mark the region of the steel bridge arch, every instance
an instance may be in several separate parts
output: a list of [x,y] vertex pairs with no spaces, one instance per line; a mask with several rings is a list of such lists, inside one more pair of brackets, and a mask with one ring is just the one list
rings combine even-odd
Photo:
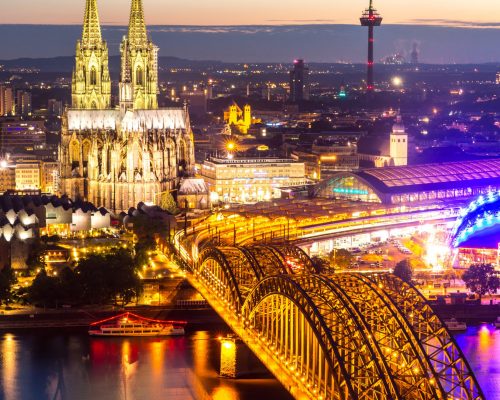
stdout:
[[206,249],[200,254],[198,263],[195,266],[193,272],[196,277],[202,280],[205,285],[219,296],[223,298],[223,301],[238,312],[243,304],[243,298],[240,287],[228,258],[222,248],[211,247]]
[[382,285],[383,289],[407,318],[408,323],[412,326],[412,330],[425,350],[427,358],[432,366],[443,390],[452,398],[461,399],[483,399],[484,395],[462,351],[448,331],[439,317],[432,309],[422,294],[415,288],[393,275],[388,274],[364,276],[377,284]]
[[223,295],[225,300],[239,311],[246,296],[258,281],[268,276],[283,274],[296,274],[288,263],[289,258],[294,258],[304,267],[298,272],[303,273],[313,273],[318,271],[305,252],[298,247],[286,245],[275,246],[227,247],[210,247],[203,250],[199,257],[195,268],[193,272],[208,284],[214,286],[216,292]]
[[[263,348],[273,350],[287,366],[294,368],[299,378],[311,383],[311,398],[339,400],[349,399],[380,400],[428,400],[435,399],[482,400],[484,396],[463,354],[440,320],[417,290],[391,275],[365,275],[352,273],[328,275],[315,274],[309,267],[301,268],[298,273],[286,265],[287,258],[299,254],[291,245],[210,248],[203,251],[192,272],[202,281],[206,288],[221,299],[262,341]],[[299,341],[299,326],[289,326],[292,322],[300,325],[300,343],[290,344],[292,339]],[[304,348],[311,353],[304,357]]]
[[[279,275],[266,278],[249,294],[242,309],[242,317],[250,329],[258,328],[262,322],[266,323],[267,330],[261,331],[257,329],[260,339],[266,347],[275,352],[275,355],[286,362],[299,379],[314,380],[310,385],[311,394],[315,395],[319,400],[336,398],[341,399],[358,399],[349,379],[345,379],[348,375],[345,365],[336,361],[341,359],[340,353],[322,317],[314,303],[305,290],[290,275]],[[281,353],[283,342],[274,337],[273,333],[284,335],[283,329],[279,329],[277,325],[284,326],[285,318],[288,322],[290,312],[300,319],[294,331],[300,326],[301,343],[294,348],[299,354],[288,353],[289,360],[286,359],[288,352]],[[312,364],[325,374],[325,380],[320,379],[315,374],[313,367],[312,377],[309,369],[304,368],[303,359],[305,359],[306,367]],[[290,307],[292,303],[300,313]],[[283,307],[287,307],[287,314],[283,313]],[[266,309],[258,315],[258,313],[262,308]],[[278,316],[286,317],[278,320]],[[271,312],[276,314],[269,317]],[[334,353],[333,358],[329,353]],[[258,320],[262,315],[262,321]],[[295,335],[296,341],[299,335]],[[272,328],[270,324],[276,325]]]
[[249,254],[257,265],[258,265],[263,277],[279,274],[287,274],[288,272],[283,263],[283,261],[279,254],[275,250],[268,246],[256,245],[257,246],[244,247],[245,251]]
[[318,273],[320,272],[314,264],[310,258],[300,247],[291,245],[282,244],[282,245],[277,244],[268,246],[270,248],[274,250],[278,254],[280,258],[282,263],[288,271],[290,273],[294,274],[296,273],[290,263],[293,260],[297,260],[304,269],[298,273]]
[[[384,399],[419,400],[449,399],[480,400],[484,397],[464,357],[447,332],[445,327],[424,301],[425,313],[420,313],[417,308],[411,308],[411,301],[418,292],[395,277],[380,276],[368,278],[359,274],[341,274],[330,276],[309,274],[305,275],[279,275],[266,278],[258,284],[246,298],[241,314],[248,328],[254,330],[265,347],[269,347],[283,362],[312,384],[313,395],[320,399],[351,399],[380,400]],[[422,324],[427,324],[438,336],[445,333],[447,345],[440,342],[433,345],[420,334]],[[298,337],[297,322],[300,326],[301,340],[310,343],[310,331],[315,336],[317,344],[294,343]],[[403,292],[402,296],[409,296],[402,307],[401,299],[391,300],[392,290]],[[437,357],[428,351],[442,345],[447,357]],[[305,346],[310,346],[315,353],[306,357],[303,352]],[[327,357],[323,365],[320,361],[322,357]],[[311,358],[316,365],[311,365]],[[410,295],[405,294],[407,288]]]
[[353,274],[336,274],[330,278],[344,291],[367,322],[367,328],[384,351],[384,357],[391,366],[391,373],[399,383],[399,389],[404,399],[447,399],[446,395],[436,387],[436,378],[422,348],[411,329],[405,322],[405,318],[395,306],[382,289],[369,280],[364,280],[361,275],[352,273]]

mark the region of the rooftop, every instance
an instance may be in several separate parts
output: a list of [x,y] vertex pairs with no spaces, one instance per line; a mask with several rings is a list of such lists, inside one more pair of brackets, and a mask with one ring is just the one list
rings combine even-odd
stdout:
[[383,192],[399,192],[405,190],[409,187],[422,186],[420,189],[424,189],[423,186],[429,186],[429,189],[436,187],[439,188],[454,187],[473,184],[473,186],[484,185],[485,181],[500,182],[500,158],[495,159],[468,161],[445,163],[425,164],[412,166],[377,168],[367,169],[354,174],[362,178]]

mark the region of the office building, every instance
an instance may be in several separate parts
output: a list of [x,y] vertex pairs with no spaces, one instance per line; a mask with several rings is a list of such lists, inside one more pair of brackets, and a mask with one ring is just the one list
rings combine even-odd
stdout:
[[289,100],[292,102],[299,102],[309,99],[309,69],[305,67],[304,60],[298,59],[294,61],[293,69],[290,72],[290,95]]

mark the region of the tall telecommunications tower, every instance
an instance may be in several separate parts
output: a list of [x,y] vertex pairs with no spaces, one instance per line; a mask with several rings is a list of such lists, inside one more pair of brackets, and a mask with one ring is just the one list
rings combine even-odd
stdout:
[[380,26],[382,22],[382,17],[373,6],[373,0],[370,0],[369,7],[363,13],[360,19],[361,25],[368,27],[368,50],[367,73],[367,78],[366,85],[367,92],[372,92],[374,89],[374,70],[373,72],[374,64],[374,27]]

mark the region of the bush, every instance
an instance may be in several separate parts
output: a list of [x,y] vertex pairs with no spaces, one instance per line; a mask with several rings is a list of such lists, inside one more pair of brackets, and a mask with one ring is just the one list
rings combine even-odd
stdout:
[[409,259],[405,259],[397,263],[393,271],[393,274],[398,277],[402,280],[407,283],[411,283],[413,276],[413,269],[412,267]]

